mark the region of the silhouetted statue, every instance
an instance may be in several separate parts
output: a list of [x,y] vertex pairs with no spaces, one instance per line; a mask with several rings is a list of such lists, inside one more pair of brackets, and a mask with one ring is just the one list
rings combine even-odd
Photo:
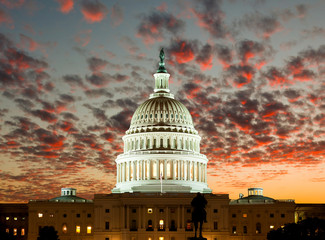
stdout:
[[197,235],[198,223],[200,223],[199,234],[199,238],[202,239],[203,239],[202,234],[202,230],[203,222],[206,222],[206,213],[205,208],[207,204],[207,200],[205,198],[202,194],[198,192],[196,197],[194,197],[191,203],[192,207],[193,207],[192,216],[192,222],[194,223],[195,229],[195,235],[194,239],[197,239]]

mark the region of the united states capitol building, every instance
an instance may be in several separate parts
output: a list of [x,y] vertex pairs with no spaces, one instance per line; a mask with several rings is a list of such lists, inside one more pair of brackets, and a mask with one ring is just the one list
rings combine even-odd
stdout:
[[[117,157],[116,162],[117,173],[116,184],[109,194],[95,194],[93,200],[87,200],[77,196],[76,189],[70,188],[62,188],[60,197],[42,201],[32,200],[27,204],[10,208],[9,204],[3,204],[0,208],[2,230],[12,234],[18,239],[36,240],[41,226],[53,226],[58,232],[60,240],[185,240],[194,236],[193,224],[191,220],[191,201],[198,192],[203,193],[208,202],[206,209],[207,213],[207,222],[203,224],[203,236],[209,240],[264,240],[269,231],[318,213],[317,205],[305,206],[297,204],[292,200],[277,200],[263,195],[263,188],[249,188],[247,196],[241,195],[237,200],[230,200],[228,194],[213,194],[207,183],[207,157],[200,153],[200,137],[193,124],[192,118],[187,108],[180,102],[175,99],[169,88],[169,74],[165,67],[163,51],[161,52],[158,71],[154,74],[154,91],[147,100],[138,107],[133,116],[129,128],[123,138],[124,146],[124,152]],[[320,208],[324,217],[325,208],[322,204]]]

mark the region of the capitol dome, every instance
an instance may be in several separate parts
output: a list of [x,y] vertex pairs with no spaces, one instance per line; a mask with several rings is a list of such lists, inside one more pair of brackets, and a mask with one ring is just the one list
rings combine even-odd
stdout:
[[132,118],[130,127],[127,133],[146,131],[155,131],[159,130],[166,131],[179,131],[197,134],[197,132],[194,128],[192,118],[187,108],[180,102],[171,97],[166,97],[154,97],[146,101],[139,106],[135,112]]
[[124,153],[119,155],[116,160],[117,170],[117,182],[115,187],[112,191],[113,193],[134,192],[195,192],[210,193],[211,189],[207,185],[207,160],[206,156],[200,153],[200,143],[201,139],[194,127],[192,118],[187,108],[180,102],[174,99],[174,95],[170,93],[169,84],[169,79],[170,75],[165,68],[164,57],[164,53],[161,49],[159,67],[157,71],[154,75],[155,83],[154,93],[150,94],[150,98],[140,105],[132,116],[130,127],[123,136],[124,148]]

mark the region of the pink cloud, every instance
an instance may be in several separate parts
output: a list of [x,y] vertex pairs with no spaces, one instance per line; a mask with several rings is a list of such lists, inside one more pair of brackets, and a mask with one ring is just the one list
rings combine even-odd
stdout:
[[86,1],[82,1],[81,7],[81,11],[86,21],[89,23],[101,22],[106,16],[108,12],[108,10],[105,5],[104,5],[97,0],[93,1],[89,1],[84,0]]
[[60,11],[65,14],[69,13],[73,8],[74,6],[74,1],[72,0],[57,0],[60,5]]

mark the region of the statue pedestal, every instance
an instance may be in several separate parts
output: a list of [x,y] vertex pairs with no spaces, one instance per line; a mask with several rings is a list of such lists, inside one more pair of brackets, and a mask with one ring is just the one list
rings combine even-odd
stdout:
[[194,237],[190,238],[190,240],[207,240],[207,238],[201,237]]

